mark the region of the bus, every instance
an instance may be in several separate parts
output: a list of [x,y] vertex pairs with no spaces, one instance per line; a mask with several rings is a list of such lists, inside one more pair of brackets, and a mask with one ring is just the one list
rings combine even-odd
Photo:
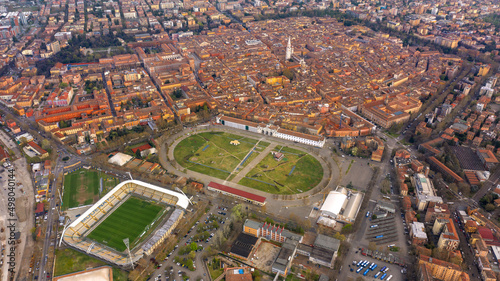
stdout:
[[384,270],[388,267],[385,266],[379,271],[384,272]]
[[391,280],[392,279],[392,275],[390,275],[387,279],[387,281]]
[[376,269],[377,268],[377,264],[374,264],[371,269],[372,270]]
[[367,274],[370,270],[371,269],[366,269],[366,271],[364,271],[363,276],[366,276]]
[[387,275],[385,272],[380,278],[380,280],[384,280]]
[[379,272],[375,274],[374,278],[378,278],[382,273],[383,272]]
[[385,273],[386,272],[390,269],[388,268],[386,268],[383,272]]
[[363,268],[364,267],[359,267],[356,272],[357,273],[359,273]]
[[364,262],[362,260],[358,262],[356,266],[358,267],[362,265],[361,264]]

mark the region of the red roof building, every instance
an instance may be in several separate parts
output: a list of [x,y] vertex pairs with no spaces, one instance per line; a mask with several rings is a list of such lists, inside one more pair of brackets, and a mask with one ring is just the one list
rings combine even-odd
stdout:
[[39,145],[32,141],[28,143],[28,147],[29,145],[37,154],[40,158],[44,158],[48,156],[48,152],[40,147]]
[[2,161],[6,159],[7,157],[8,159],[8,155],[7,153],[1,145],[0,148],[0,161]]
[[7,118],[6,123],[9,128],[14,128],[12,127],[16,126],[16,122],[12,119],[8,119]]
[[149,149],[152,147],[148,144],[143,144],[145,145],[142,145],[138,147],[132,149],[132,150],[135,154],[138,149],[141,152],[145,150]]
[[39,217],[37,216],[41,216],[43,215],[45,210],[44,209],[44,205],[43,203],[39,203],[36,205],[35,216]]
[[436,169],[444,175],[448,176],[451,181],[456,182],[463,182],[463,179],[445,165],[438,160],[433,156],[432,156],[428,158],[428,159],[431,166]]
[[224,185],[213,182],[210,182],[207,187],[207,189],[213,191],[221,193],[225,195],[230,196],[261,206],[263,206],[265,203],[266,198],[258,195],[241,190],[237,189]]
[[478,232],[483,240],[488,244],[489,242],[493,242],[495,239],[491,230],[492,229],[490,229],[486,227],[481,226],[479,227],[478,228]]

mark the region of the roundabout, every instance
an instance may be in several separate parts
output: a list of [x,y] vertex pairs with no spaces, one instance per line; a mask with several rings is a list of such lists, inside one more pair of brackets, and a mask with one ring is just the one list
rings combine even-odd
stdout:
[[205,131],[184,134],[169,146],[169,160],[174,162],[176,167],[186,173],[194,172],[194,177],[198,174],[203,174],[208,181],[210,178],[222,180],[224,184],[230,184],[238,188],[245,187],[247,191],[268,195],[288,195],[308,193],[316,187],[325,187],[331,174],[329,170],[325,171],[328,166],[321,158],[316,157],[302,149],[271,137],[245,134],[239,134],[239,132],[216,130]]

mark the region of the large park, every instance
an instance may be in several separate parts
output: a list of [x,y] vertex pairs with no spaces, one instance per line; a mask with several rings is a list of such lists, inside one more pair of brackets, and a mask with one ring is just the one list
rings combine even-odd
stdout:
[[273,194],[293,194],[305,192],[317,186],[323,178],[323,169],[321,163],[314,157],[301,149],[276,142],[271,138],[261,139],[224,132],[214,131],[187,135],[174,147],[174,157],[178,164],[188,170],[237,184]]

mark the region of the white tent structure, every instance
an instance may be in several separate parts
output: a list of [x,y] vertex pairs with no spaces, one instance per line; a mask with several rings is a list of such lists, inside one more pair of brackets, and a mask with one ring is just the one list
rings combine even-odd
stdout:
[[108,160],[109,163],[114,164],[119,166],[123,166],[130,161],[133,157],[129,155],[119,152],[118,152]]
[[335,191],[331,191],[320,209],[323,215],[333,218],[336,218],[340,213],[342,209],[347,198],[347,195],[341,192]]
[[333,219],[337,221],[348,223],[353,223],[359,211],[363,197],[363,193],[348,189],[342,186],[338,186],[335,191],[331,191],[326,198],[323,204],[320,209],[322,217]]

